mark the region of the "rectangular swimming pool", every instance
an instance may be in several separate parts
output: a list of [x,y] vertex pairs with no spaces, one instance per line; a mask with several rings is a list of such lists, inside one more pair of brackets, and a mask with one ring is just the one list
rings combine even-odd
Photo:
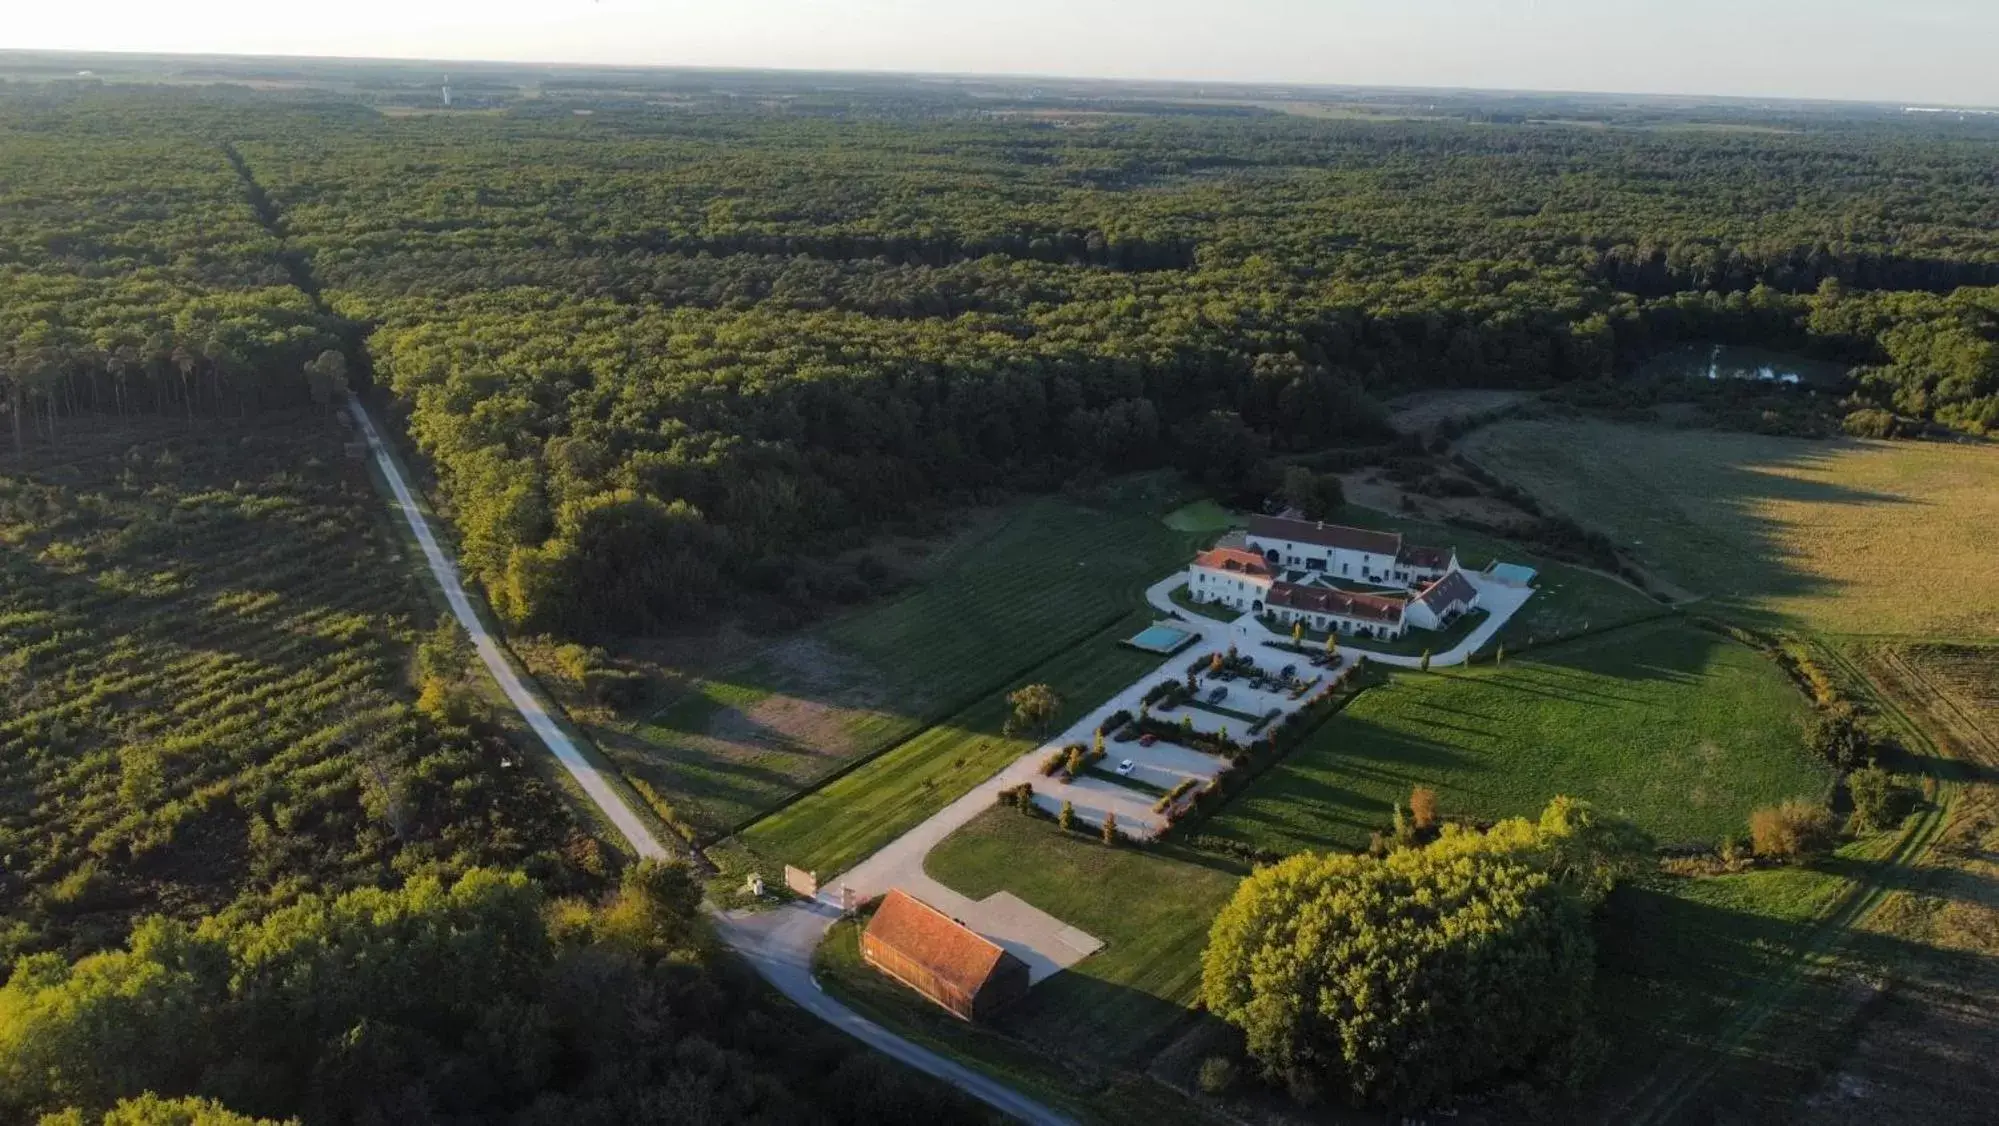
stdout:
[[1175,627],[1159,621],[1126,641],[1127,645],[1145,651],[1168,655],[1177,652],[1196,639],[1195,633]]

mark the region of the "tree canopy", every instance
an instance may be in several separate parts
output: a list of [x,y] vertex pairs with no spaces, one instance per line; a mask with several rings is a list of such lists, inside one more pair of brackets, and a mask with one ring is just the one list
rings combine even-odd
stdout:
[[0,140],[13,160],[0,219],[0,360],[16,424],[58,443],[61,417],[81,410],[229,413],[334,394],[328,350],[348,354],[348,381],[393,389],[459,523],[467,569],[510,623],[576,635],[639,630],[773,600],[809,607],[852,577],[801,565],[911,512],[1107,473],[1175,464],[1226,495],[1267,495],[1283,483],[1264,458],[1388,439],[1378,401],[1414,388],[1596,385],[1679,342],[1736,342],[1795,349],[1857,368],[1850,386],[1830,390],[1854,430],[1896,432],[1896,418],[1983,433],[1999,419],[1999,194],[1989,174],[1999,142],[1989,131],[1822,116],[1765,133],[1547,126],[1515,121],[1339,121],[1157,104],[1074,124],[981,110],[945,92],[855,93],[837,113],[682,112],[616,101],[581,118],[523,102],[496,114],[386,117],[353,102],[85,88],[0,94]]
[[1302,1097],[1324,1090],[1363,1104],[1408,1111],[1430,1106],[1473,1084],[1540,1067],[1561,1069],[1573,1054],[1587,1015],[1595,952],[1578,907],[1546,873],[1492,854],[1405,849],[1384,857],[1301,854],[1251,875],[1216,919],[1203,960],[1203,997],[1209,1010],[1243,1031],[1249,1052],[1269,1076],[1284,1080]]
[[1451,823],[1427,846],[1399,848],[1383,857],[1301,854],[1251,875],[1216,920],[1203,959],[1203,998],[1210,1011],[1243,1031],[1248,1051],[1270,1078],[1283,1080],[1301,1097],[1335,1092],[1357,1103],[1406,1110],[1428,1107],[1469,1088],[1513,1076],[1562,1082],[1575,1080],[1591,1058],[1587,1020],[1595,951],[1583,914],[1618,882],[1650,863],[1653,842],[1628,822],[1573,799],[1558,796],[1537,819],[1510,818],[1482,832]]
[[423,876],[396,890],[360,889],[331,898],[308,896],[270,914],[213,916],[194,927],[157,917],[136,928],[125,948],[69,962],[52,953],[23,958],[0,992],[0,1108],[11,1121],[45,1111],[59,1124],[238,1126],[238,1114],[324,1123],[473,1121],[535,1124],[651,1121],[926,1122],[979,1114],[927,1082],[911,1080],[839,1034],[770,1009],[759,984],[714,959],[698,913],[699,887],[683,867],[646,863],[633,868],[605,903],[548,902],[522,875],[474,869],[451,884]]

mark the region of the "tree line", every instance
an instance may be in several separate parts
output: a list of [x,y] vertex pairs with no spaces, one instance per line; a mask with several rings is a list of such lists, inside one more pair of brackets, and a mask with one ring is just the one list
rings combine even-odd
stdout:
[[[309,365],[331,348],[395,393],[461,524],[469,569],[513,624],[574,634],[649,628],[770,598],[808,604],[827,595],[795,560],[847,546],[868,527],[911,511],[1131,469],[1178,465],[1227,493],[1274,488],[1267,457],[1384,439],[1379,399],[1424,386],[1532,387],[1613,381],[1662,347],[1712,339],[1800,349],[1856,368],[1839,406],[1855,432],[1896,433],[1933,424],[1981,433],[1996,420],[1992,140],[1974,135],[1821,121],[1798,133],[1743,134],[1144,113],[1065,126],[939,104],[922,114],[854,107],[843,119],[751,113],[663,114],[625,105],[586,119],[519,110],[493,116],[385,118],[352,104],[90,91],[0,102],[0,136],[27,138],[26,207],[0,216],[0,326],[15,415],[52,441],[64,413],[113,409],[224,413],[313,396]],[[132,155],[140,127],[171,158],[149,173]],[[119,209],[133,191],[161,198],[155,210]]]

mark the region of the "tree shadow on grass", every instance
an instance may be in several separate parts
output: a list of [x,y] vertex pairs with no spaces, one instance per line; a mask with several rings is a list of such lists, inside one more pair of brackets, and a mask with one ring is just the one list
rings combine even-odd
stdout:
[[[1785,1104],[1818,1085],[1863,1021],[1883,975],[1914,972],[1950,980],[1999,974],[1999,959],[1983,953],[1944,950],[1893,935],[1844,931],[1826,943],[1817,920],[1782,917],[1777,903],[1768,914],[1703,900],[1698,880],[1663,880],[1656,884],[1618,888],[1595,919],[1598,950],[1597,1020],[1612,1049],[1603,1077],[1583,1101],[1595,1111],[1578,1117],[1613,1121],[1693,1061],[1711,1066],[1704,1084],[1681,1093],[1674,1121],[1775,1121],[1788,1119]],[[1863,888],[1899,886],[1899,870],[1886,865],[1830,863],[1819,868],[1852,879]],[[1795,960],[1809,949],[1813,958],[1801,973]]]

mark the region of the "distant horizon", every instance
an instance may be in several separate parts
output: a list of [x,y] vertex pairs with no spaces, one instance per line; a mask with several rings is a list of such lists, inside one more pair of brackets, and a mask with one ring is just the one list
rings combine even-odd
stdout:
[[1973,0],[1680,0],[1415,0],[1387,7],[1351,0],[1236,0],[1226,11],[1192,0],[1012,0],[1004,6],[947,0],[597,0],[588,5],[537,0],[349,0],[331,25],[310,11],[274,10],[250,0],[187,0],[171,6],[128,0],[74,0],[10,15],[7,49],[47,52],[864,74],[1010,79],[1393,89],[1834,102],[1972,109],[1999,106],[1999,67],[1991,66],[1989,44],[1999,41],[1999,5]]
[[431,55],[347,55],[282,52],[183,51],[107,48],[0,48],[0,59],[18,56],[86,58],[292,62],[338,64],[436,64],[440,81],[450,78],[450,67],[559,68],[611,71],[709,72],[719,74],[817,75],[1026,83],[1039,81],[1133,86],[1267,88],[1312,91],[1358,91],[1412,93],[1511,95],[1581,98],[1673,100],[1708,102],[1782,103],[1889,107],[1914,112],[1948,112],[1999,113],[1999,103],[1950,103],[1907,98],[1876,98],[1781,94],[1750,94],[1684,90],[1652,90],[1313,81],[1245,78],[1141,77],[1082,73],[912,70],[858,67],[824,67],[656,62],[616,62],[553,58],[442,57]]

